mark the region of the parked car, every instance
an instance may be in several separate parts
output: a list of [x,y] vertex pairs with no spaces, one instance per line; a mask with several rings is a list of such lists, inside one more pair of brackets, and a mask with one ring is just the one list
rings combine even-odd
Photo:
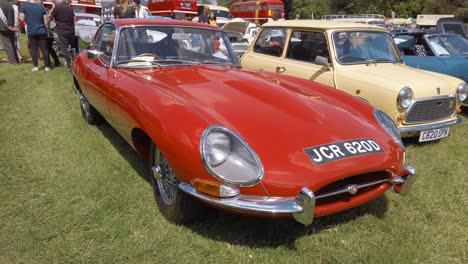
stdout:
[[80,49],[85,49],[89,48],[89,45],[96,32],[99,27],[103,22],[103,20],[100,16],[92,14],[84,13],[75,13],[75,34],[79,40],[79,45]]
[[354,23],[305,20],[291,20],[263,24],[251,46],[241,59],[241,63],[244,68],[268,71],[301,78],[331,86],[361,98],[387,113],[397,124],[402,137],[419,137],[419,142],[439,139],[448,136],[449,127],[461,121],[457,116],[462,101],[468,96],[468,86],[462,80],[446,75],[415,69],[403,64],[391,35],[384,29],[376,26]]
[[468,40],[456,34],[427,34],[423,31],[417,31],[415,32],[406,32],[396,33],[394,37],[405,64],[415,68],[442,73],[456,77],[468,82]]
[[[405,163],[405,150],[396,126],[386,114],[363,101],[340,91],[299,79],[275,74],[241,69],[224,31],[210,25],[174,20],[124,20],[106,22],[98,31],[92,43],[92,49],[80,52],[73,62],[74,84],[79,96],[83,119],[90,124],[98,124],[105,120],[115,128],[147,163],[151,172],[150,179],[160,211],[167,219],[181,224],[202,212],[199,202],[231,212],[272,217],[291,217],[306,225],[311,223],[314,217],[330,214],[360,205],[381,195],[390,188],[401,194],[406,194],[415,180],[415,169]],[[216,50],[221,38],[227,45],[224,57]]]
[[255,23],[252,23],[244,20],[240,18],[234,18],[223,26],[223,29],[227,31],[232,31],[239,32],[248,43],[251,43],[257,33],[258,27]]

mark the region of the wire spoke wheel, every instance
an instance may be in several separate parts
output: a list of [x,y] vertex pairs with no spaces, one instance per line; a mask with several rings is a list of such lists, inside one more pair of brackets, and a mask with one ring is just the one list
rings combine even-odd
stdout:
[[164,203],[169,206],[173,205],[176,200],[177,196],[177,179],[172,169],[164,157],[157,149],[154,154],[154,159],[155,163],[153,169],[153,177],[155,178],[158,190]]
[[148,164],[150,167],[151,172],[150,179],[156,202],[162,215],[167,219],[177,224],[184,224],[202,216],[206,212],[205,207],[178,188],[179,182],[175,172],[157,146],[153,142],[150,147],[150,160]]

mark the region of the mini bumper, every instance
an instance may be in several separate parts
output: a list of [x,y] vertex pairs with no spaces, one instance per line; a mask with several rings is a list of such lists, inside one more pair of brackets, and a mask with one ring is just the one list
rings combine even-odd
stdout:
[[459,116],[455,120],[446,121],[434,124],[413,125],[406,127],[400,127],[398,128],[400,133],[418,132],[435,129],[452,126],[463,121],[462,120]]
[[310,225],[313,221],[316,200],[321,198],[344,193],[355,193],[358,189],[367,187],[371,185],[389,181],[394,184],[394,190],[401,195],[406,195],[410,190],[416,179],[416,170],[411,166],[405,166],[409,173],[406,177],[398,177],[388,180],[378,181],[360,185],[352,185],[332,193],[323,194],[319,196],[315,196],[313,192],[306,187],[302,188],[298,194],[294,197],[273,197],[246,195],[241,194],[231,198],[219,198],[201,193],[197,192],[193,187],[185,183],[180,183],[179,188],[186,193],[202,201],[215,207],[228,209],[233,211],[270,216],[288,216],[292,215],[295,220],[305,225]]

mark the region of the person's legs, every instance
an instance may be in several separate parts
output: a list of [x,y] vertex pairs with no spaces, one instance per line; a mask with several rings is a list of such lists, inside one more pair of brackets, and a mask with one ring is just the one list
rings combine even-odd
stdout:
[[70,55],[69,48],[76,48],[75,45],[75,40],[74,42],[75,37],[74,34],[59,34],[59,42],[61,46],[61,49],[63,53],[67,63],[67,67],[70,68],[71,66],[71,59]]
[[14,46],[14,32],[12,31],[0,31],[0,36],[2,40],[3,44],[3,47],[8,57],[9,62],[12,64],[17,64],[19,63],[17,55]]
[[50,64],[49,51],[47,47],[47,35],[43,34],[41,35],[39,35],[39,47],[42,53],[43,57],[44,66],[47,68],[50,68]]
[[14,32],[14,46],[19,63],[20,62],[22,61],[22,57],[20,51],[20,42],[18,32]]
[[38,55],[39,39],[37,35],[28,35],[28,40],[29,42],[32,61],[34,67],[37,68],[38,66]]
[[53,59],[55,66],[60,66],[60,61],[58,56],[56,52],[53,47],[53,43],[54,39],[52,38],[47,38],[47,41],[49,53]]

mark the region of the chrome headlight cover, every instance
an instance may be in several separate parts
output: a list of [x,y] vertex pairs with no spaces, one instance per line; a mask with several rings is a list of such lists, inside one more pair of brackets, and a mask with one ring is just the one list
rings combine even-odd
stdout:
[[405,151],[405,147],[403,143],[400,135],[399,130],[395,123],[387,114],[382,111],[375,109],[374,112],[374,116],[379,123],[384,129],[400,146]]
[[457,95],[457,98],[459,102],[462,102],[466,100],[468,96],[468,85],[465,81],[458,86],[456,91]]
[[202,135],[200,145],[200,151],[202,163],[208,173],[226,185],[241,187],[246,187],[253,186],[263,179],[264,171],[263,166],[257,155],[249,145],[237,134],[227,128],[218,125],[214,125],[207,128]]
[[406,109],[411,105],[414,99],[414,93],[410,87],[406,86],[399,91],[397,98],[397,105],[399,108]]

